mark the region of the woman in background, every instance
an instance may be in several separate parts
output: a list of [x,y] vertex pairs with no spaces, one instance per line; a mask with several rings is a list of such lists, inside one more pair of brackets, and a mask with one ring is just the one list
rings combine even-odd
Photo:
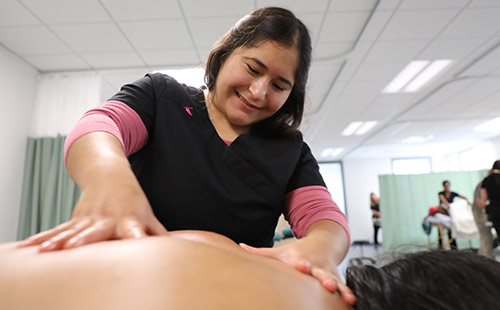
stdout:
[[[481,194],[481,198],[479,202],[479,206],[485,208],[489,219],[493,224],[499,238],[500,238],[500,160],[496,160],[494,163],[490,172],[490,175],[485,178],[482,183]],[[489,200],[489,204],[485,203]]]
[[450,203],[454,202],[455,197],[458,197],[466,200],[469,205],[471,205],[471,204],[467,197],[464,196],[450,190],[451,185],[450,181],[446,180],[442,183],[444,190],[438,193],[439,201],[439,205],[449,214]]
[[[474,199],[471,210],[479,233],[480,245],[478,250],[478,254],[485,256],[492,259],[495,259],[493,248],[493,237],[490,228],[485,225],[488,220],[488,218],[484,208],[483,209],[484,204],[481,192],[483,180],[481,180],[477,185],[474,191]],[[492,171],[491,169],[488,175],[491,175]]]
[[377,245],[379,244],[378,239],[378,232],[381,226],[381,216],[379,204],[379,199],[375,193],[371,193],[370,196],[370,206],[372,214],[372,219],[374,230],[374,244]]
[[[466,200],[469,205],[471,204],[467,197],[464,196],[450,190],[451,185],[450,181],[446,180],[442,182],[444,190],[438,193],[439,201],[439,212],[444,214],[449,215],[450,203],[454,202],[455,196]],[[451,240],[450,245],[450,249],[457,249],[457,245],[455,239],[452,238],[451,230],[449,228],[448,233],[448,239]],[[443,248],[443,240],[439,237],[438,244],[438,248]]]

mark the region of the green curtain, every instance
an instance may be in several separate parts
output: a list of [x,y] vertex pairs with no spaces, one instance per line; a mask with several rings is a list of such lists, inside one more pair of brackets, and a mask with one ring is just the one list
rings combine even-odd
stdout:
[[[386,252],[394,251],[403,252],[409,252],[419,250],[423,247],[427,248],[427,237],[422,228],[422,220],[427,215],[429,207],[439,205],[438,192],[443,190],[442,181],[449,180],[451,184],[451,190],[465,196],[472,202],[473,198],[473,192],[476,186],[487,174],[487,170],[473,171],[448,172],[414,175],[379,175],[380,197],[380,208],[382,216],[383,240],[383,247]],[[478,240],[465,240],[457,239],[457,244],[459,249],[478,247]],[[433,228],[431,235],[432,247],[437,247],[437,229]]]
[[31,235],[48,229],[68,220],[71,216],[74,206],[80,195],[81,191],[71,179],[65,170],[63,154],[65,137],[61,136],[55,137],[29,138],[27,149],[22,193],[20,214],[17,238],[19,240],[23,239]]

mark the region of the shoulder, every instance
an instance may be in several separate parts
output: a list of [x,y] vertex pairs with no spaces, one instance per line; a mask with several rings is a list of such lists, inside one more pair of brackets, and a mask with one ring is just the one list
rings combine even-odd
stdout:
[[199,88],[193,87],[179,82],[174,78],[168,75],[161,73],[150,73],[146,75],[154,86],[154,88],[158,90],[158,96],[163,99],[160,101],[173,101],[183,105],[190,101],[195,102],[199,102],[204,100],[203,91]]
[[299,156],[297,159],[294,170],[293,175],[290,181],[288,189],[289,191],[294,190],[301,187],[313,185],[326,186],[319,170],[319,165],[311,150],[306,142],[301,140],[299,142],[297,139],[297,145],[298,147],[297,152]]
[[179,82],[174,78],[166,74],[155,72],[157,73],[148,73],[145,77],[149,78],[154,85],[158,86],[167,87],[171,89],[175,89],[187,92],[187,93],[196,94],[200,92],[201,90],[196,88]]

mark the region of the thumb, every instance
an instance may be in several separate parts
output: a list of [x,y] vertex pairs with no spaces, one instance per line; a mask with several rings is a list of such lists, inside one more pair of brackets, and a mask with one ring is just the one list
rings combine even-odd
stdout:
[[239,246],[245,250],[251,253],[262,256],[278,260],[293,267],[297,270],[305,274],[310,274],[311,270],[311,264],[308,260],[293,258],[295,257],[286,254],[286,252],[282,252],[279,248],[258,248],[247,245],[243,243],[240,243]]
[[249,252],[254,254],[271,258],[276,259],[278,259],[278,255],[276,251],[272,248],[261,248],[253,247],[243,243],[240,243],[239,246],[245,250]]
[[143,227],[142,226],[138,221],[134,219],[127,218],[120,221],[117,228],[118,230],[118,237],[124,239],[135,239],[140,238],[146,236],[146,234]]
[[155,218],[154,217],[152,221],[149,226],[148,224],[147,231],[147,233],[150,235],[164,235],[168,234],[168,232],[166,228]]

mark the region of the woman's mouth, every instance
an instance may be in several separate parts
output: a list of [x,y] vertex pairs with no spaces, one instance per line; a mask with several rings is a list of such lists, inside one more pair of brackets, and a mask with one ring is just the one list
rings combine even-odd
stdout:
[[242,96],[237,92],[236,93],[236,94],[240,100],[244,105],[245,106],[249,108],[250,109],[255,110],[260,109],[259,107],[254,105],[250,103]]

